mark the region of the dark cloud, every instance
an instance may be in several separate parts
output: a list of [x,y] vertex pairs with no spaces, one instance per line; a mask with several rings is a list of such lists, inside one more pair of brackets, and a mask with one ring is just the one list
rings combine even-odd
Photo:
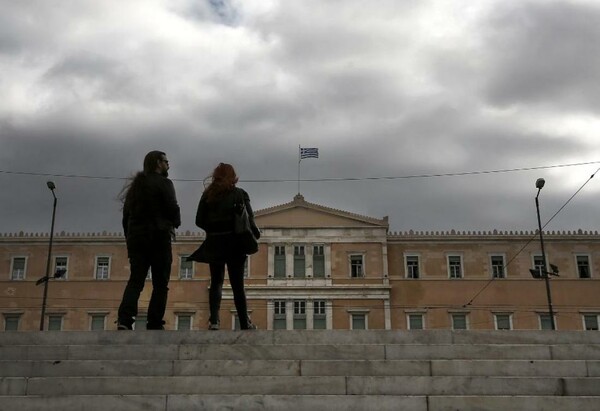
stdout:
[[582,4],[552,1],[548,2],[532,2],[504,3],[489,19],[489,35],[488,42],[490,57],[487,66],[490,71],[490,79],[487,88],[488,99],[492,104],[504,106],[515,104],[533,104],[582,110],[597,113],[600,107],[600,92],[598,80],[600,69],[600,44],[597,40],[600,36],[600,6],[592,3]]
[[[205,178],[220,161],[233,163],[256,209],[289,202],[298,191],[298,146],[320,148],[320,158],[300,162],[300,179],[300,190],[307,201],[375,217],[389,216],[392,230],[422,230],[535,229],[534,180],[544,176],[543,215],[548,219],[592,173],[593,166],[459,176],[374,179],[491,170],[594,161],[599,142],[585,139],[596,131],[597,68],[597,10],[592,6],[567,2],[511,4],[491,1],[476,7],[466,2],[453,8],[444,2],[380,2],[376,8],[360,2],[196,2],[181,0],[166,3],[122,2],[76,3],[4,2],[1,7],[0,66],[0,143],[1,231],[48,231],[52,200],[45,181],[55,180],[59,199],[57,231],[120,231],[120,204],[115,200],[127,177],[141,168],[143,156],[154,148],[166,151],[182,210],[184,230],[194,230],[194,216]],[[597,228],[592,198],[599,191],[592,182],[552,223],[553,229]],[[13,172],[40,173],[54,176],[19,174]]]

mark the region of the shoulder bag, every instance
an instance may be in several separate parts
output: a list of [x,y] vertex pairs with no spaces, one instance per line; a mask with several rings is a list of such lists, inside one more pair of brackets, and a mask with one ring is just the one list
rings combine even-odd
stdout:
[[241,190],[237,189],[237,197],[234,209],[234,231],[238,245],[240,251],[247,255],[256,253],[258,250],[258,243],[252,231],[248,214]]

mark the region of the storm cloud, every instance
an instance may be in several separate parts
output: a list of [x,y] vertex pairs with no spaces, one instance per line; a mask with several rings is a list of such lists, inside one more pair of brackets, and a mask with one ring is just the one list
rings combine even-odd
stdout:
[[[319,147],[319,158],[300,162],[300,190],[307,201],[374,217],[389,216],[391,230],[535,230],[535,179],[543,177],[548,181],[541,195],[543,221],[547,221],[599,168],[600,4],[584,0],[502,2],[498,0],[401,2],[386,0],[372,4],[358,1],[158,0],[56,2],[0,0],[0,175],[0,232],[49,231],[52,199],[45,182],[52,179],[58,187],[57,231],[120,231],[120,205],[116,198],[127,177],[141,168],[144,153],[155,149],[166,150],[183,215],[183,230],[198,230],[192,223],[203,180],[220,161],[234,164],[256,210],[290,201],[298,190],[298,147]],[[546,226],[549,230],[599,229],[595,204],[600,189],[595,178]]]

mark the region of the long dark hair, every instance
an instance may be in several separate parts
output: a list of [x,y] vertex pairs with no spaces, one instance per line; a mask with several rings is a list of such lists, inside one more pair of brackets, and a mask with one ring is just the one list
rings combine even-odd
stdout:
[[212,202],[221,198],[233,189],[238,181],[238,178],[232,165],[225,163],[219,163],[219,165],[214,169],[212,175],[207,179],[211,179],[210,183],[206,188],[204,192],[208,202]]
[[143,170],[136,173],[130,178],[129,178],[124,186],[119,193],[118,198],[123,204],[129,199],[129,202],[132,202],[132,207],[139,191],[140,183],[149,173],[155,172],[158,161],[162,160],[162,157],[166,155],[164,152],[155,150],[146,154],[143,163]]

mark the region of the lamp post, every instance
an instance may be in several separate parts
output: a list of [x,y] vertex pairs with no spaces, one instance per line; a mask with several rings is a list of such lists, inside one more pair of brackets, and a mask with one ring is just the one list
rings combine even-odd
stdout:
[[545,180],[542,178],[538,178],[536,181],[536,187],[538,190],[535,200],[537,214],[538,226],[542,256],[542,272],[541,274],[545,281],[547,296],[549,313],[550,317],[551,325],[551,329],[554,330],[556,329],[554,319],[554,314],[552,304],[549,276],[546,265],[546,258],[543,237],[541,221],[540,217],[539,204],[539,200],[538,198],[541,190],[545,184]]
[[51,191],[54,199],[53,203],[53,207],[51,227],[49,244],[45,277],[43,277],[44,287],[43,299],[42,306],[40,324],[40,331],[44,331],[44,321],[46,306],[48,289],[48,285],[50,277],[50,269],[52,249],[55,218],[55,215],[57,203],[57,198],[55,195],[54,190],[56,187],[52,181],[48,181],[47,184],[48,187]]

